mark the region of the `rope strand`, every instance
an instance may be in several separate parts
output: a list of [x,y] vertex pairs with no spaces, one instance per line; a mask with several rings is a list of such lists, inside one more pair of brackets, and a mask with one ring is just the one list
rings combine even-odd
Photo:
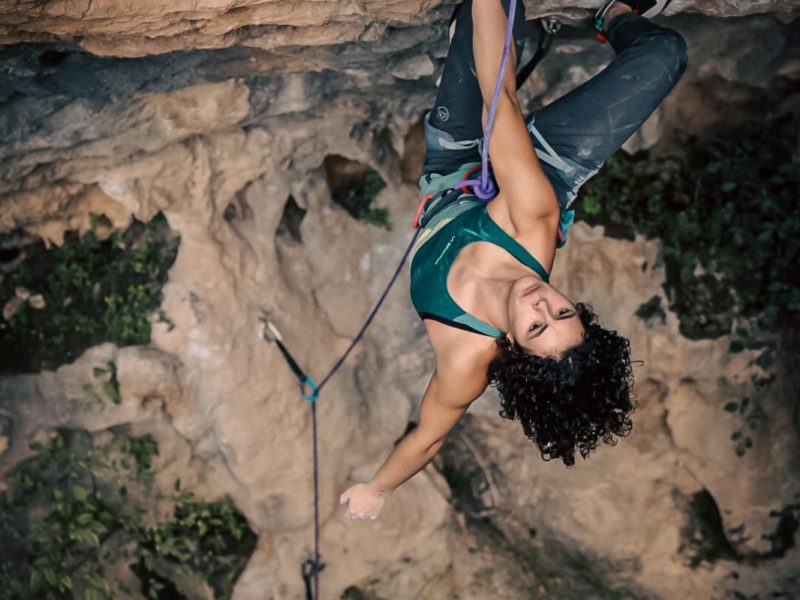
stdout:
[[500,67],[491,103],[484,135],[484,141],[481,154],[482,159],[481,184],[474,190],[477,196],[484,200],[489,200],[497,194],[496,186],[489,180],[488,167],[488,154],[490,137],[498,107],[500,92],[503,86],[503,80],[508,60],[513,34],[513,26],[515,17],[517,0],[510,0],[510,5],[507,19],[508,19]]
[[[302,398],[311,402],[314,505],[314,552],[313,559],[303,561],[301,571],[306,587],[306,597],[315,600],[319,600],[319,575],[325,565],[321,563],[320,540],[318,435],[317,420],[317,401],[322,389],[341,367],[354,348],[362,339],[367,329],[374,319],[400,274],[421,231],[421,227],[417,227],[391,278],[363,325],[346,350],[337,360],[318,385],[304,372],[283,343],[279,335],[273,341],[277,346],[300,383]],[[500,68],[485,130],[482,152],[481,179],[462,182],[458,185],[472,184],[475,195],[484,200],[489,200],[496,195],[496,187],[489,178],[488,167],[488,149],[490,136],[497,110],[497,106],[510,51],[517,0],[511,0]],[[267,324],[274,333],[278,331],[269,320]]]

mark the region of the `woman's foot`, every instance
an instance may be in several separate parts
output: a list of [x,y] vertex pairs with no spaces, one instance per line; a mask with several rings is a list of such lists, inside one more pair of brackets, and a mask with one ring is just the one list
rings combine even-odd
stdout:
[[648,18],[652,18],[664,10],[671,0],[610,0],[599,9],[595,15],[594,22],[594,28],[597,32],[597,38],[601,43],[606,41],[608,28],[612,20],[619,15],[627,13],[631,13],[643,16]]
[[596,12],[595,19],[604,19],[607,23],[616,16],[625,12],[632,12],[647,18],[651,18],[659,14],[670,4],[671,0],[609,0]]

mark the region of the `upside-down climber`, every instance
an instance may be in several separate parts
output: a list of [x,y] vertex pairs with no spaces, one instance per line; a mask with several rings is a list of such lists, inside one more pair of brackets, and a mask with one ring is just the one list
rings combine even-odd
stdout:
[[[422,194],[439,198],[462,185],[479,167],[486,123],[494,119],[487,145],[498,193],[488,203],[476,198],[476,188],[465,189],[426,221],[415,244],[411,267],[411,295],[434,349],[436,366],[421,403],[418,426],[402,438],[370,482],[353,485],[340,496],[349,518],[377,518],[389,494],[433,459],[451,429],[490,383],[499,389],[502,418],[520,419],[525,435],[537,444],[544,460],[561,459],[568,467],[574,463],[576,450],[585,459],[601,441],[611,443],[631,430],[632,378],[629,342],[616,332],[602,328],[588,305],[573,302],[549,284],[556,248],[564,245],[573,214],[569,208],[579,189],[645,121],[675,85],[686,67],[686,43],[677,32],[649,22],[669,0],[611,0],[597,14],[596,27],[617,53],[613,61],[599,74],[549,105],[525,117],[517,100],[517,60],[528,36],[522,0],[465,0],[456,10],[452,38],[434,108],[424,118],[427,153],[420,185]],[[513,38],[494,111],[490,110],[501,63],[507,21],[514,1]]]

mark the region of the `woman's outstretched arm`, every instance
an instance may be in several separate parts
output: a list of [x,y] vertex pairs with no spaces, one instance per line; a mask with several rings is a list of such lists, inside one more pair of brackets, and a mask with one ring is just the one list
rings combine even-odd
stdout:
[[[537,158],[520,109],[516,93],[516,58],[514,45],[512,43],[500,94],[493,129],[490,137],[489,152],[493,168],[500,190],[498,200],[507,205],[508,215],[515,229],[522,231],[533,221],[549,218],[557,223],[559,208],[555,193]],[[478,78],[484,102],[483,121],[485,126],[499,71],[506,31],[507,17],[501,0],[473,0],[473,49]]]
[[456,359],[451,357],[446,363],[438,365],[428,384],[421,405],[418,425],[398,443],[370,482],[353,485],[340,496],[340,503],[347,504],[347,515],[354,518],[377,518],[387,497],[392,491],[426,466],[441,448],[447,435],[466,411],[470,404],[482,394],[486,387],[486,368],[477,368],[462,359]]

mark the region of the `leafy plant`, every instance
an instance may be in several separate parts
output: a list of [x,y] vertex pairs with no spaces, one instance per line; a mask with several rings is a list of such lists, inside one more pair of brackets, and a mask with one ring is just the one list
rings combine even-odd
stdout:
[[790,161],[793,143],[789,128],[782,121],[750,132],[686,138],[678,149],[663,149],[660,153],[642,152],[630,157],[619,152],[608,160],[602,171],[585,185],[579,201],[579,216],[592,224],[604,224],[608,235],[631,239],[635,231],[661,242],[658,261],[666,270],[665,293],[680,320],[682,334],[692,339],[713,338],[734,332],[744,345],[755,343],[763,331],[769,339],[783,317],[800,315],[800,228],[796,202],[800,194],[800,169]]
[[[671,309],[678,315],[681,333],[690,339],[713,338],[732,333],[730,352],[753,351],[757,353],[751,365],[768,374],[773,364],[777,335],[783,321],[800,318],[800,213],[795,209],[800,192],[800,168],[790,161],[795,144],[787,123],[778,121],[751,131],[739,131],[682,139],[680,146],[628,156],[619,152],[609,160],[603,170],[585,185],[579,200],[579,215],[589,223],[605,225],[607,235],[631,239],[636,232],[661,241],[657,265],[664,266],[666,278],[664,289]],[[754,395],[727,403],[724,410],[740,414],[751,431],[768,421],[759,400],[772,378],[754,375]],[[743,456],[752,445],[752,439],[741,429],[732,433],[736,453]],[[647,315],[650,309],[649,302],[636,311],[639,316]]]
[[216,502],[199,501],[189,492],[178,493],[172,520],[151,525],[144,524],[145,503],[153,479],[152,458],[158,454],[158,445],[151,435],[132,437],[123,430],[116,430],[111,441],[98,445],[88,432],[61,429],[47,443],[30,445],[34,454],[13,467],[9,491],[0,495],[0,554],[3,558],[0,570],[0,598],[41,598],[49,600],[67,598],[110,599],[127,590],[126,582],[111,580],[107,566],[121,560],[131,564],[148,598],[181,597],[180,590],[187,580],[205,581],[219,598],[229,598],[234,584],[255,546],[256,537],[229,498]]
[[391,227],[388,217],[388,211],[383,208],[373,208],[369,206],[386,184],[375,170],[369,169],[362,175],[349,179],[346,185],[332,188],[332,194],[333,200],[347,211],[353,217],[384,228],[390,231]]
[[106,368],[95,367],[92,374],[96,377],[100,377],[107,374],[109,378],[101,384],[103,391],[109,399],[115,404],[121,404],[121,398],[119,382],[117,378],[117,368],[114,362],[108,361]]
[[[769,421],[768,417],[762,406],[761,396],[767,388],[774,380],[774,376],[766,377],[752,376],[751,380],[753,395],[743,397],[739,400],[728,401],[723,408],[726,412],[739,414],[742,418],[750,431],[755,431]],[[735,451],[738,456],[744,456],[753,443],[752,438],[741,429],[731,433],[731,439],[735,444]]]
[[[151,468],[153,457],[159,455],[159,450],[157,442],[150,434],[138,437],[132,436],[125,437],[122,447],[122,452],[126,455],[122,459],[121,466],[129,472],[135,481],[143,481],[149,485],[152,482],[154,474]],[[134,460],[131,466],[129,458]]]
[[666,314],[661,304],[661,297],[656,295],[638,308],[635,314],[639,318],[649,324],[657,318],[663,325],[666,321]]
[[[255,536],[249,528],[245,519],[228,497],[217,503],[200,502],[190,493],[184,492],[180,497],[174,511],[172,520],[147,529],[140,538],[137,552],[139,559],[134,569],[152,598],[158,598],[156,591],[162,587],[164,574],[182,571],[191,576],[199,576],[211,586],[216,598],[226,598],[230,596],[237,577],[243,570],[248,558],[255,546]],[[164,569],[165,562],[173,568]]]
[[124,232],[115,232],[102,241],[95,230],[102,220],[95,215],[92,230],[81,236],[74,232],[66,234],[63,246],[49,249],[41,243],[24,248],[25,258],[18,267],[0,281],[0,304],[5,305],[20,289],[42,298],[42,303],[22,302],[8,320],[0,319],[0,372],[37,372],[43,369],[53,369],[76,358],[88,347],[107,341],[120,345],[147,344],[150,339],[150,323],[147,317],[161,303],[161,289],[176,255],[179,241],[170,231],[163,217],[157,217],[146,224],[137,221]]
[[109,539],[117,533],[136,531],[135,509],[122,503],[119,490],[102,483],[103,479],[116,470],[110,458],[115,449],[112,444],[95,449],[88,433],[61,429],[48,443],[31,445],[34,455],[16,465],[12,472],[11,491],[0,498],[0,527],[3,531],[3,551],[10,559],[11,569],[6,573],[0,590],[9,589],[23,592],[20,596],[53,599],[79,596],[98,599],[112,598],[116,588],[104,577],[101,559]]

